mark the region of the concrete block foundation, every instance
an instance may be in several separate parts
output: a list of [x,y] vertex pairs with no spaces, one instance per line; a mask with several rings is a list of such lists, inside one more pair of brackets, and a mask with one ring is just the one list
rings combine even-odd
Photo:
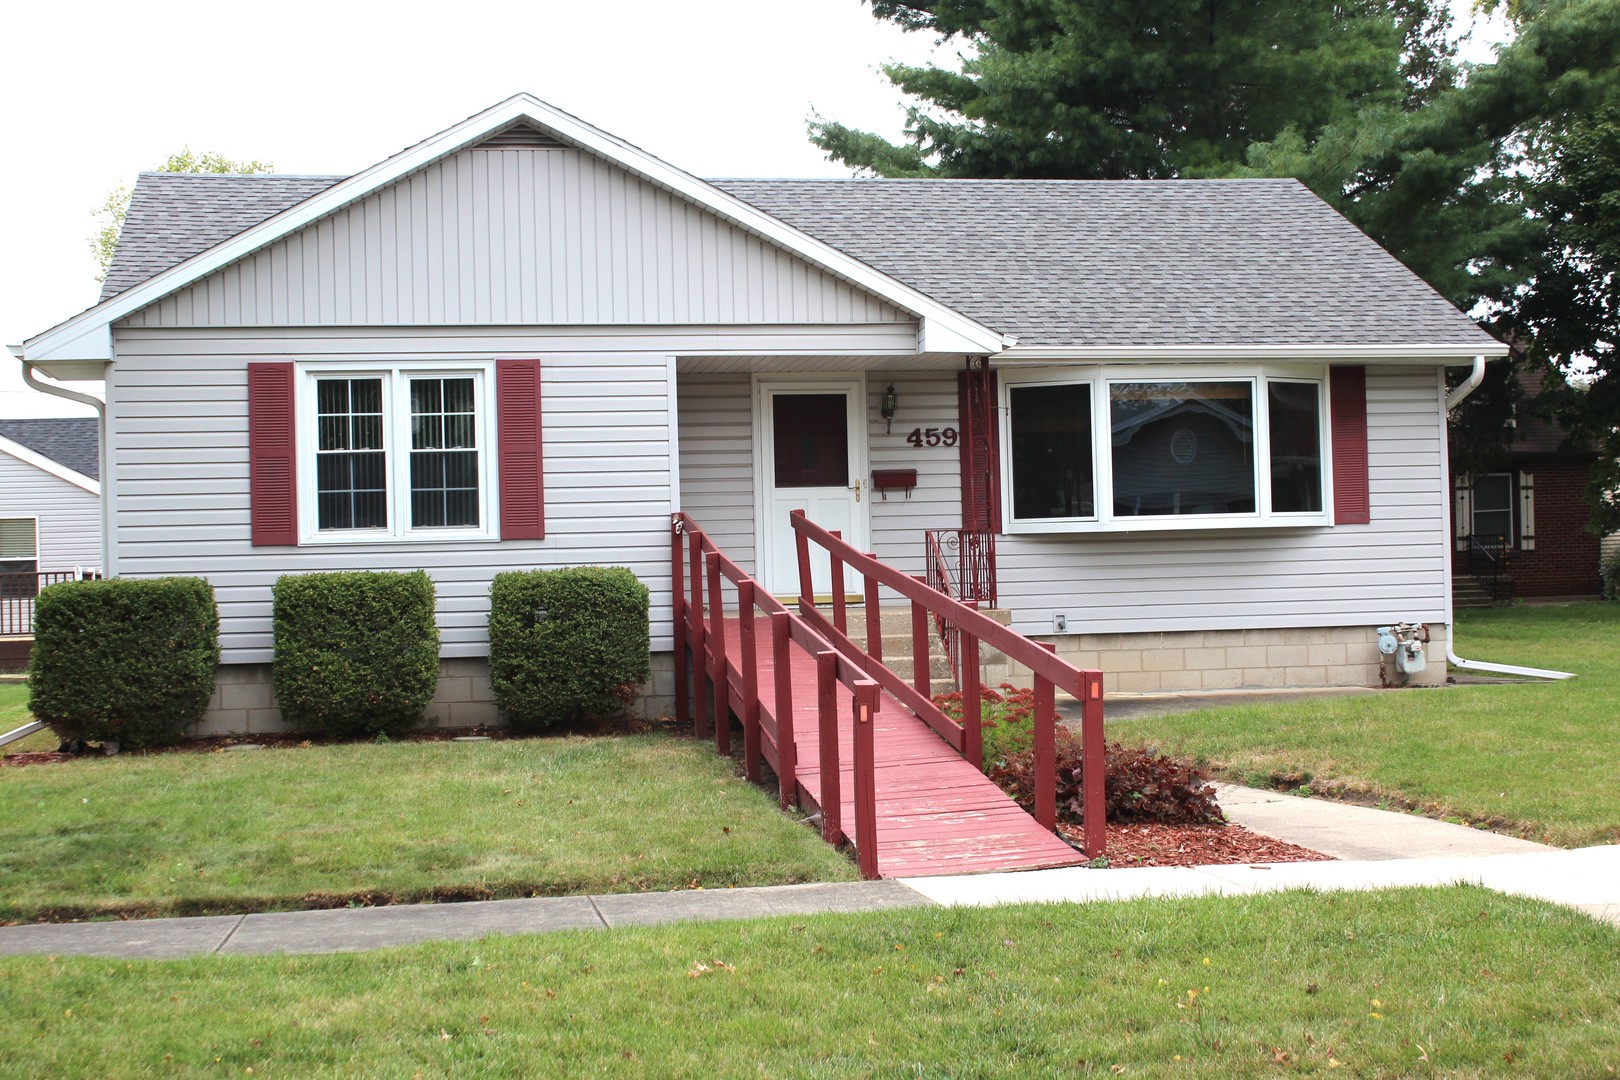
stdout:
[[[1172,632],[1044,635],[1034,639],[1055,644],[1058,656],[1079,667],[1103,670],[1106,691],[1132,693],[1263,688],[1380,686],[1382,679],[1374,627],[1366,626]],[[1441,685],[1445,683],[1448,627],[1431,623],[1425,671],[1411,678],[1409,685]],[[992,685],[1004,680],[1028,686],[1029,669],[1005,661],[984,666],[983,678]]]
[[[216,687],[202,722],[190,734],[195,737],[253,734],[290,734],[296,729],[282,717],[275,700],[271,664],[240,664],[220,666],[216,674]],[[442,658],[437,690],[426,711],[424,728],[461,728],[505,725],[494,700],[487,658]],[[674,707],[674,674],[672,653],[653,653],[652,674],[628,710],[634,718],[650,719],[671,713]]]

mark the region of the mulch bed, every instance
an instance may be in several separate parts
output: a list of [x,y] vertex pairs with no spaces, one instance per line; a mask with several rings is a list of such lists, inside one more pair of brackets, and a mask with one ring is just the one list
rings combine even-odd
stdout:
[[[1110,824],[1107,828],[1107,859],[1109,868],[1217,865],[1315,861],[1331,861],[1332,857],[1301,847],[1265,837],[1233,824],[1213,825]],[[1060,824],[1059,833],[1077,845],[1082,837],[1082,827]]]

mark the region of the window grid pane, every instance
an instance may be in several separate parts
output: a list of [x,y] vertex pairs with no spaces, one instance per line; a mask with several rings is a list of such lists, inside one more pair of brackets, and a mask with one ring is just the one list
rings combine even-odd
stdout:
[[1112,456],[1114,513],[1116,517],[1252,514],[1257,510],[1254,469],[1253,385],[1250,381],[1190,382],[1138,382],[1110,384],[1110,439]]
[[412,528],[475,528],[479,526],[479,463],[474,382],[470,377],[410,379],[412,448],[410,458]]
[[1268,381],[1269,446],[1272,511],[1279,513],[1319,513],[1323,508],[1320,409],[1320,385],[1316,383]]
[[316,457],[317,527],[321,530],[380,529],[388,528],[386,452],[382,408],[382,378],[323,379],[316,381],[318,445]]
[[1095,517],[1091,400],[1091,389],[1086,383],[1050,386],[1014,387],[1009,391],[1013,517],[1018,520]]

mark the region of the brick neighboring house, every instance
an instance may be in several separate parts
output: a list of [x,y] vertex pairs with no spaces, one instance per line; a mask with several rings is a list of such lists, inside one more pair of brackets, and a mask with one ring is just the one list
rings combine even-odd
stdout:
[[1523,394],[1502,466],[1485,474],[1452,473],[1454,566],[1457,606],[1464,606],[1470,597],[1479,602],[1482,584],[1488,587],[1494,552],[1504,548],[1506,557],[1499,567],[1506,577],[1500,598],[1595,597],[1601,593],[1599,538],[1585,529],[1591,510],[1583,496],[1597,455],[1590,447],[1568,445],[1565,431],[1533,414],[1532,404],[1541,391],[1542,373],[1528,370],[1516,375]]

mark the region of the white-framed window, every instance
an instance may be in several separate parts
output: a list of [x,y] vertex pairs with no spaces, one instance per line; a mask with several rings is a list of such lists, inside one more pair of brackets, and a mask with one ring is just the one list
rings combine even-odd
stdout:
[[1498,541],[1503,547],[1512,547],[1516,538],[1513,522],[1513,504],[1515,496],[1515,476],[1510,473],[1494,473],[1474,476],[1472,483],[1471,533],[1487,541]]
[[416,364],[378,362],[340,366],[300,365],[298,383],[299,531],[304,543],[407,540],[471,540],[499,538],[492,363]]
[[0,518],[0,576],[8,579],[0,584],[0,597],[8,595],[34,595],[37,591],[38,553],[38,519],[34,517]]
[[1331,524],[1331,462],[1326,369],[1318,367],[1252,365],[1215,368],[1111,367],[1003,371],[1001,383],[1004,519],[1007,532],[1091,532]]

